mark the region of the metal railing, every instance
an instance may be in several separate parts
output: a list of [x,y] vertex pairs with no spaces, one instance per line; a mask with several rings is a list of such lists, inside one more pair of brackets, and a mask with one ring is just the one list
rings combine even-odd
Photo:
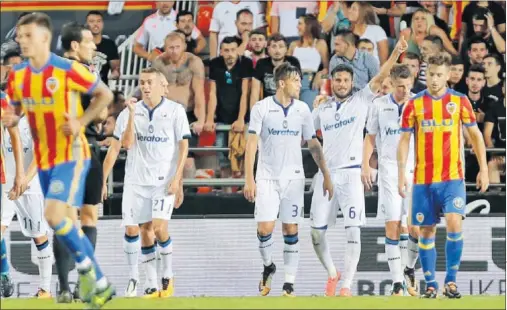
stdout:
[[[207,179],[193,179],[183,179],[183,187],[198,187],[203,186],[220,187],[243,186],[246,180],[242,178]],[[220,147],[210,146],[208,147],[190,147],[188,151],[195,152],[208,152],[212,153],[221,152],[229,152],[229,147]],[[115,189],[123,187],[123,182],[115,182],[113,179],[113,173],[110,173],[107,184],[108,188],[109,197],[116,196],[113,193]],[[231,131],[231,125],[216,125],[216,131]],[[499,148],[487,148],[485,152],[505,152],[507,149]],[[307,178],[305,181],[306,186],[312,186],[314,178]],[[490,184],[490,187],[505,188],[506,184]],[[465,184],[467,188],[475,188],[476,184],[468,182]],[[301,148],[302,152],[309,152],[309,148]],[[106,152],[108,147],[101,147],[101,151]],[[472,148],[465,148],[465,152],[470,152]],[[308,192],[312,191],[311,187]],[[505,120],[505,116],[501,119]]]
[[[109,88],[120,91],[127,97],[131,97],[133,94],[138,84],[138,78],[140,71],[148,65],[148,62],[134,53],[133,48],[135,42],[135,38],[140,30],[138,29],[123,42],[118,48],[118,52],[120,56],[120,78],[117,80],[109,80]],[[177,10],[187,10],[193,12],[194,18],[195,19],[197,15],[198,1],[177,1],[176,6]]]

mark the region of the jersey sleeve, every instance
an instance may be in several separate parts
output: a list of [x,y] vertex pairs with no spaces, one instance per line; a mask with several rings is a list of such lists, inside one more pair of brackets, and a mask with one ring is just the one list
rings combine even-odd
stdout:
[[367,133],[371,135],[375,135],[378,134],[380,125],[379,124],[379,114],[378,112],[379,108],[378,104],[374,103],[369,109],[366,127]]
[[409,101],[404,108],[402,112],[401,125],[401,131],[406,132],[413,132],[414,130],[416,118],[415,120],[415,109],[414,102],[413,100],[409,100]]
[[67,72],[67,76],[69,79],[68,86],[70,90],[76,91],[82,93],[91,94],[95,89],[98,85],[101,80],[99,76],[91,72],[83,65],[73,60],[71,67]]
[[460,118],[464,126],[469,127],[474,126],[477,124],[475,114],[473,110],[472,106],[468,98],[464,96],[461,97],[460,114]]
[[314,120],[309,108],[305,105],[304,113],[303,118],[302,134],[304,140],[310,140],[316,138],[316,133],[314,124]]
[[136,36],[135,41],[140,44],[144,46],[143,47],[147,48],[149,39],[148,33],[146,29],[146,18],[143,22],[142,26],[140,27]]
[[113,137],[117,139],[117,140],[121,140],[121,138],[126,126],[128,114],[129,114],[128,108],[125,108],[120,114],[117,119],[114,130],[113,135]]
[[254,134],[260,135],[261,133],[263,119],[264,113],[263,114],[263,109],[260,102],[257,102],[253,107],[250,114],[249,130],[248,128],[249,133]]
[[18,106],[20,105],[22,100],[21,99],[19,95],[19,93],[16,89],[15,84],[15,71],[11,70],[9,74],[7,79],[6,90],[5,94],[10,100],[10,104],[14,106]]
[[321,129],[320,116],[320,110],[319,108],[315,108],[312,112],[313,123],[314,125],[314,129],[318,130]]
[[373,99],[375,98],[376,94],[372,92],[369,82],[366,86],[356,93],[357,97],[358,95],[360,99],[359,103],[360,102],[363,106],[367,107],[371,106],[373,103]]
[[212,14],[212,19],[211,19],[209,31],[212,32],[216,32],[216,33],[220,32],[221,28],[220,18],[222,18],[221,13],[222,9],[221,8],[221,3],[218,3],[215,7]]
[[185,110],[182,105],[178,104],[175,115],[176,119],[174,123],[174,127],[175,137],[177,141],[180,141],[186,139],[190,139],[191,137],[190,127],[189,125],[187,116]]

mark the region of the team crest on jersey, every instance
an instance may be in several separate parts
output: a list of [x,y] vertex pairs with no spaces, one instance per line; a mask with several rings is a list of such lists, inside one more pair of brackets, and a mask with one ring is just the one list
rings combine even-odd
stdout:
[[453,102],[449,102],[448,104],[447,102],[446,108],[447,112],[452,115],[453,114],[457,111],[456,110],[457,104]]
[[419,212],[419,213],[416,214],[416,220],[420,223],[422,223],[424,220],[424,216],[423,214]]
[[53,77],[51,77],[47,79],[45,85],[46,85],[46,89],[50,92],[53,93],[57,91],[59,87],[59,84],[57,79]]
[[465,204],[463,198],[459,197],[457,197],[453,199],[453,206],[458,209],[462,209],[463,208]]
[[282,124],[283,128],[286,129],[288,128],[288,121],[286,120],[284,120]]
[[339,112],[336,112],[335,115],[335,120],[338,121],[339,121],[341,116]]
[[148,129],[149,133],[153,133],[154,131],[154,126],[150,124],[148,127]]

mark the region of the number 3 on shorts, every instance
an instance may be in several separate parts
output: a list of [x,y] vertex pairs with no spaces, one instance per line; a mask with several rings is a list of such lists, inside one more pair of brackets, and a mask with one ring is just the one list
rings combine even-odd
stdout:
[[[297,217],[299,213],[301,217],[304,217],[304,207],[299,208],[297,205],[293,205],[292,207],[293,207],[292,213],[292,217]],[[299,212],[298,213],[298,210],[301,211]]]

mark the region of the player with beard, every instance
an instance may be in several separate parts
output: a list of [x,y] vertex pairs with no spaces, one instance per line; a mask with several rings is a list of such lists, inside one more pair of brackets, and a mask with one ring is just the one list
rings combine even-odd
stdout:
[[255,30],[250,33],[249,44],[249,50],[245,51],[244,56],[248,57],[252,60],[254,69],[256,67],[257,61],[266,57],[266,37],[265,33],[260,30]]
[[267,46],[268,57],[259,60],[255,68],[251,87],[250,108],[258,101],[267,97],[272,96],[276,93],[276,85],[274,81],[274,70],[283,63],[287,62],[301,70],[300,64],[297,58],[290,56],[286,56],[287,50],[288,49],[285,37],[279,34],[274,34],[268,39]]
[[[99,147],[97,143],[97,138],[100,134],[97,125],[107,118],[107,109],[103,109],[98,118],[86,127],[85,132],[89,145],[90,143],[91,162],[90,169],[86,178],[85,191],[83,205],[79,213],[81,224],[81,229],[88,238],[95,250],[97,235],[98,205],[101,201],[102,182],[103,178],[99,151]],[[64,50],[64,57],[77,61],[86,66],[90,69],[96,47],[93,38],[92,32],[87,28],[75,22],[72,22],[63,26],[61,32],[61,36],[62,46]],[[57,238],[54,238],[54,247],[55,259],[62,263],[57,265],[60,287],[60,291],[56,301],[63,303],[67,303],[72,301],[69,284],[70,256],[67,251],[60,243]],[[88,95],[82,95],[81,98],[83,109],[87,109],[90,103],[91,97]],[[77,209],[68,209],[70,218],[77,221]],[[79,297],[78,292],[79,282],[75,288],[73,298],[77,300]],[[93,72],[99,76],[101,72]]]
[[[345,272],[339,296],[351,296],[351,287],[360,257],[361,249],[360,227],[364,225],[366,220],[365,209],[364,190],[361,179],[361,170],[363,143],[363,134],[368,111],[377,92],[380,88],[381,83],[389,74],[392,67],[407,47],[407,43],[402,37],[389,59],[385,62],[380,71],[365,87],[357,92],[353,93],[353,69],[347,65],[341,64],[334,68],[331,74],[332,81],[331,85],[333,96],[329,97],[321,95],[317,97],[314,103],[313,117],[315,122],[315,128],[321,130],[323,138],[323,146],[326,163],[330,170],[336,195],[330,200],[320,187],[316,187],[313,194],[310,217],[312,230],[311,234],[314,249],[319,259],[328,273],[328,279],[325,291],[326,296],[334,296],[336,292],[336,286],[342,275],[335,268],[326,237],[326,232],[329,225],[334,225],[337,217],[337,213],[340,208],[343,213],[346,239],[347,243],[345,249]],[[323,172],[319,171],[316,178],[317,184],[323,180]]]
[[[205,76],[204,65],[202,61],[199,57],[185,51],[186,47],[185,37],[181,33],[173,32],[166,36],[165,43],[165,52],[159,56],[153,61],[152,66],[160,71],[166,78],[168,83],[167,92],[167,99],[174,101],[183,105],[187,113],[187,118],[193,132],[198,135],[201,133],[205,122],[205,101],[204,84]],[[195,175],[195,165],[194,158],[190,158],[192,154],[190,154],[185,167],[185,178],[193,178]],[[189,142],[191,147],[197,146],[197,138],[194,136]],[[134,97],[141,100],[141,94],[139,90]]]

